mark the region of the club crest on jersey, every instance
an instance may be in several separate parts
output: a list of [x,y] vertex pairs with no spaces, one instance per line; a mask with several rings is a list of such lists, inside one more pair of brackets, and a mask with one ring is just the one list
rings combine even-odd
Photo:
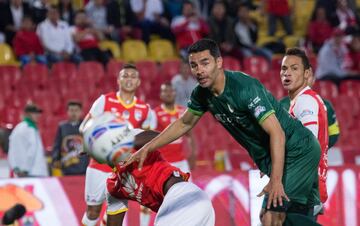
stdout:
[[257,118],[261,113],[266,111],[266,108],[263,106],[257,106],[254,111],[254,116]]
[[122,112],[122,118],[126,120],[128,120],[130,117],[130,113],[129,112],[125,110],[125,111]]
[[135,110],[134,116],[136,121],[140,121],[142,117],[142,111],[140,110]]

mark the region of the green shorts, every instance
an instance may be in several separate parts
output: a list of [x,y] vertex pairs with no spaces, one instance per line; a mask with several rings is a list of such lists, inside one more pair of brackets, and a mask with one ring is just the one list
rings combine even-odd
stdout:
[[[299,206],[311,209],[315,205],[320,203],[318,187],[318,167],[321,151],[320,146],[317,140],[314,136],[310,135],[300,139],[299,143],[293,147],[293,153],[299,153],[298,155],[286,158],[285,161],[284,171],[282,180],[285,192],[290,200],[290,203],[283,201],[284,206],[275,208],[272,206],[269,210],[284,212],[288,212],[288,210],[295,206]],[[266,195],[262,207],[266,206],[267,197]]]

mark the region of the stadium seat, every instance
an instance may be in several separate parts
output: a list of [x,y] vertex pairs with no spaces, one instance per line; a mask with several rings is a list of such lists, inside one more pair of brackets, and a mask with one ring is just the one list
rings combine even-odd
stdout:
[[80,81],[85,83],[88,85],[92,84],[97,85],[100,81],[100,80],[104,78],[104,74],[105,74],[103,66],[98,62],[81,62],[78,68],[76,81]]
[[265,58],[257,56],[252,56],[254,57],[248,57],[243,60],[244,67],[243,71],[254,77],[258,78],[262,80],[268,79],[270,73],[269,72],[270,67],[268,62],[267,62]]
[[143,41],[139,40],[127,40],[122,43],[122,49],[123,57],[124,61],[129,62],[136,62],[142,60],[148,60],[148,56],[146,44]]
[[14,87],[16,84],[21,78],[21,72],[18,66],[7,66],[3,65],[5,66],[0,66],[0,86],[5,86]]
[[228,56],[224,56],[223,59],[223,68],[228,70],[239,71],[241,70],[241,67],[240,63],[236,58]]
[[340,93],[350,97],[355,97],[359,98],[360,96],[360,82],[357,80],[345,80],[340,83],[340,88],[339,86],[340,92]]
[[271,70],[274,71],[278,71],[280,74],[281,67],[283,56],[282,54],[276,54],[272,56],[271,63]]
[[4,43],[0,43],[0,65],[15,65],[17,66],[21,64],[17,61],[16,60],[13,52],[11,47],[8,44]]
[[107,65],[106,68],[107,73],[108,77],[113,78],[117,78],[120,71],[123,66],[124,63],[121,61],[114,60],[110,60]]
[[157,79],[161,79],[161,76],[159,76],[159,71],[156,62],[149,60],[145,60],[147,61],[139,61],[135,64],[139,72],[142,83],[146,83],[149,82],[152,84],[153,84],[160,81]]
[[112,54],[113,58],[118,60],[121,59],[121,53],[119,45],[114,41],[104,40],[105,41],[101,41],[99,47],[100,45],[100,49],[104,51],[109,50]]
[[322,80],[318,80],[320,81],[316,81],[312,88],[321,96],[327,99],[334,100],[338,95],[339,93],[336,84],[330,81]]
[[41,88],[45,88],[49,80],[48,70],[47,66],[46,66],[42,64],[27,64],[23,67],[22,78],[21,83],[25,83],[31,87]]
[[172,45],[171,41],[164,39],[154,39],[156,40],[151,40],[149,44],[148,45],[149,51],[149,55],[151,59],[157,62],[162,62],[166,60],[170,60],[178,58],[177,57],[173,44]]
[[298,46],[299,44],[300,37],[298,36],[292,35],[288,35],[284,37],[283,41],[286,47],[289,48]]
[[161,76],[165,77],[166,79],[171,80],[173,76],[179,73],[179,71],[181,62],[178,58],[178,60],[168,60],[164,61],[161,65]]

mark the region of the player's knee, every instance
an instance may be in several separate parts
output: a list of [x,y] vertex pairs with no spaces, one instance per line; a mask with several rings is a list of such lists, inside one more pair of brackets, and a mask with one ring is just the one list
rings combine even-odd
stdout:
[[87,206],[87,210],[86,213],[87,217],[91,220],[94,220],[98,218],[100,214],[101,210],[101,205],[97,205],[99,206]]

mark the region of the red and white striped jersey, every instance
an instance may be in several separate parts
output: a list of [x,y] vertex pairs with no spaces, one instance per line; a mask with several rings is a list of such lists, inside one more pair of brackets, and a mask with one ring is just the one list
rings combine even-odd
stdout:
[[311,131],[318,140],[320,144],[321,148],[321,156],[319,164],[319,184],[320,198],[323,203],[327,200],[326,180],[328,167],[327,162],[328,140],[328,127],[327,112],[326,107],[321,97],[314,91],[309,87],[305,87],[290,103],[289,113],[294,117],[301,121],[303,125]]
[[[107,94],[100,96],[94,103],[89,112],[90,116],[94,117],[98,116],[104,112],[111,112],[123,119],[129,122],[135,128],[150,129],[154,129],[155,127],[156,120],[152,113],[149,105],[140,100],[135,97],[132,103],[127,104],[122,101],[118,93],[112,92]],[[109,166],[105,164],[101,164],[97,162],[93,159],[90,159],[89,167],[97,169],[106,172],[112,172],[112,170]]]
[[[161,131],[162,131],[169,125],[176,120],[184,113],[185,109],[185,108],[179,105],[175,105],[175,109],[172,111],[167,110],[164,105],[160,105],[154,109],[156,116],[157,125],[156,130]],[[183,137],[181,137],[169,144],[159,149],[164,159],[169,162],[177,162],[186,159],[184,151],[185,145],[184,143],[185,141]]]

